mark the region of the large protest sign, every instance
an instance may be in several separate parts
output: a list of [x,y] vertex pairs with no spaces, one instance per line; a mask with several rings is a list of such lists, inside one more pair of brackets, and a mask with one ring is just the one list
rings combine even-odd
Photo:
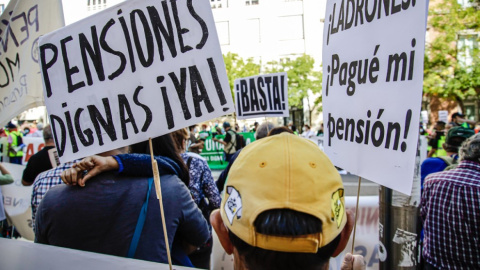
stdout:
[[323,48],[323,101],[324,121],[326,125],[324,144],[325,151],[332,160],[334,164],[362,177],[407,194],[411,191],[418,137],[423,76],[423,64],[427,9],[427,4],[423,1],[366,1],[361,5],[352,0],[329,0],[326,8]]
[[236,100],[236,107],[237,119],[245,119],[261,117],[289,117],[288,98],[288,90],[287,73],[283,72],[284,73],[278,73],[254,76],[234,80],[234,88]]
[[234,108],[211,8],[208,0],[181,0],[177,1],[135,0],[122,3],[40,38],[40,58],[44,87],[45,101],[50,118],[59,156],[62,162],[146,140],[150,137],[159,136],[187,126],[233,112]]
[[38,63],[38,40],[39,36],[64,26],[63,14],[61,0],[44,0],[40,1],[32,0],[11,0],[1,15],[0,34],[0,126],[4,126],[9,121],[24,111],[30,108],[43,105],[43,91],[39,66]]

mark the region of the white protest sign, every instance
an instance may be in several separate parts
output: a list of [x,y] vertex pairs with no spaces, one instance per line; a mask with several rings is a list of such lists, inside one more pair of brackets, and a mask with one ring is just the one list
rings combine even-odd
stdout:
[[448,111],[444,110],[440,110],[439,112],[438,110],[438,117],[439,115],[438,121],[443,121],[444,123],[448,123]]
[[32,224],[31,198],[33,186],[23,186],[21,182],[22,177],[25,166],[21,165],[7,163],[3,163],[3,165],[11,174],[14,180],[14,183],[0,186],[6,215],[9,220],[16,228],[22,236],[24,238],[32,241],[34,240],[34,236]]
[[422,111],[421,112],[421,119],[423,124],[426,125],[427,125],[429,120],[428,111],[424,110]]
[[1,15],[0,35],[0,125],[3,126],[13,118],[27,109],[43,105],[43,91],[38,63],[38,40],[39,36],[64,26],[63,14],[61,0],[44,0],[40,1],[34,0],[11,0]]
[[355,174],[406,194],[411,193],[418,136],[423,77],[423,64],[426,24],[427,6],[424,1],[370,1],[358,6],[354,0],[329,0],[327,4],[323,46],[323,103],[324,121],[327,125],[324,142],[325,151],[334,164]]
[[244,78],[236,79],[234,83],[237,119],[245,119],[263,117],[289,117],[288,98],[288,91],[287,72],[278,73],[254,76]]
[[233,103],[210,4],[208,0],[180,0],[176,1],[136,0],[122,3],[40,38],[40,59],[45,91],[45,101],[50,118],[60,160],[64,162],[146,140],[150,137],[156,137],[190,125],[234,112]]

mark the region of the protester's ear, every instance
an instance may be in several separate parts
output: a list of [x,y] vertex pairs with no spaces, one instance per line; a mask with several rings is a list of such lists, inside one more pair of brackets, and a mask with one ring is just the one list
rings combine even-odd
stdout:
[[233,246],[230,240],[228,231],[224,224],[220,214],[220,212],[217,208],[217,210],[213,211],[210,216],[210,220],[211,224],[215,231],[222,246],[227,254],[230,255],[233,253]]
[[347,210],[346,214],[347,220],[346,224],[340,235],[341,237],[339,244],[331,257],[335,257],[339,255],[345,248],[349,240],[351,232],[352,232],[354,225],[354,214],[351,210]]

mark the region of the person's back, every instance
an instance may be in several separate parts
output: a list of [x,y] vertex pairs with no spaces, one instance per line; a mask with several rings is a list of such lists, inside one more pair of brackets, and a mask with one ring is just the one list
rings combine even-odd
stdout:
[[[145,177],[124,177],[111,173],[105,173],[94,178],[84,187],[60,185],[50,189],[40,205],[37,215],[36,224],[36,242],[76,249],[126,257],[136,227],[140,211],[145,200],[149,184],[149,179]],[[193,201],[187,188],[176,175],[161,175],[161,182],[166,224],[170,247],[176,235],[176,241],[185,241],[192,245],[201,245],[209,238],[209,231],[205,220]],[[166,263],[167,259],[158,200],[157,200],[154,185],[150,192],[147,215],[134,258]]]
[[423,219],[424,233],[423,256],[427,264],[427,269],[480,269],[480,252],[479,248],[480,234],[480,135],[476,135],[463,144],[459,154],[461,161],[456,169],[437,173],[429,175],[425,180],[421,203],[421,215]]

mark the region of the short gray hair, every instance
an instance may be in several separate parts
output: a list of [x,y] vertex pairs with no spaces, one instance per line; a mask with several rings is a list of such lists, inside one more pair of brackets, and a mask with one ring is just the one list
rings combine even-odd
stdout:
[[258,140],[267,137],[268,134],[270,130],[271,130],[275,127],[274,124],[273,124],[269,122],[265,122],[258,126],[258,127],[256,131],[255,136],[256,140]]
[[467,160],[476,162],[480,163],[480,134],[476,134],[465,141],[462,145],[459,152],[460,160]]
[[53,135],[51,127],[51,125],[46,125],[43,129],[43,136],[45,143],[48,140],[53,140]]

